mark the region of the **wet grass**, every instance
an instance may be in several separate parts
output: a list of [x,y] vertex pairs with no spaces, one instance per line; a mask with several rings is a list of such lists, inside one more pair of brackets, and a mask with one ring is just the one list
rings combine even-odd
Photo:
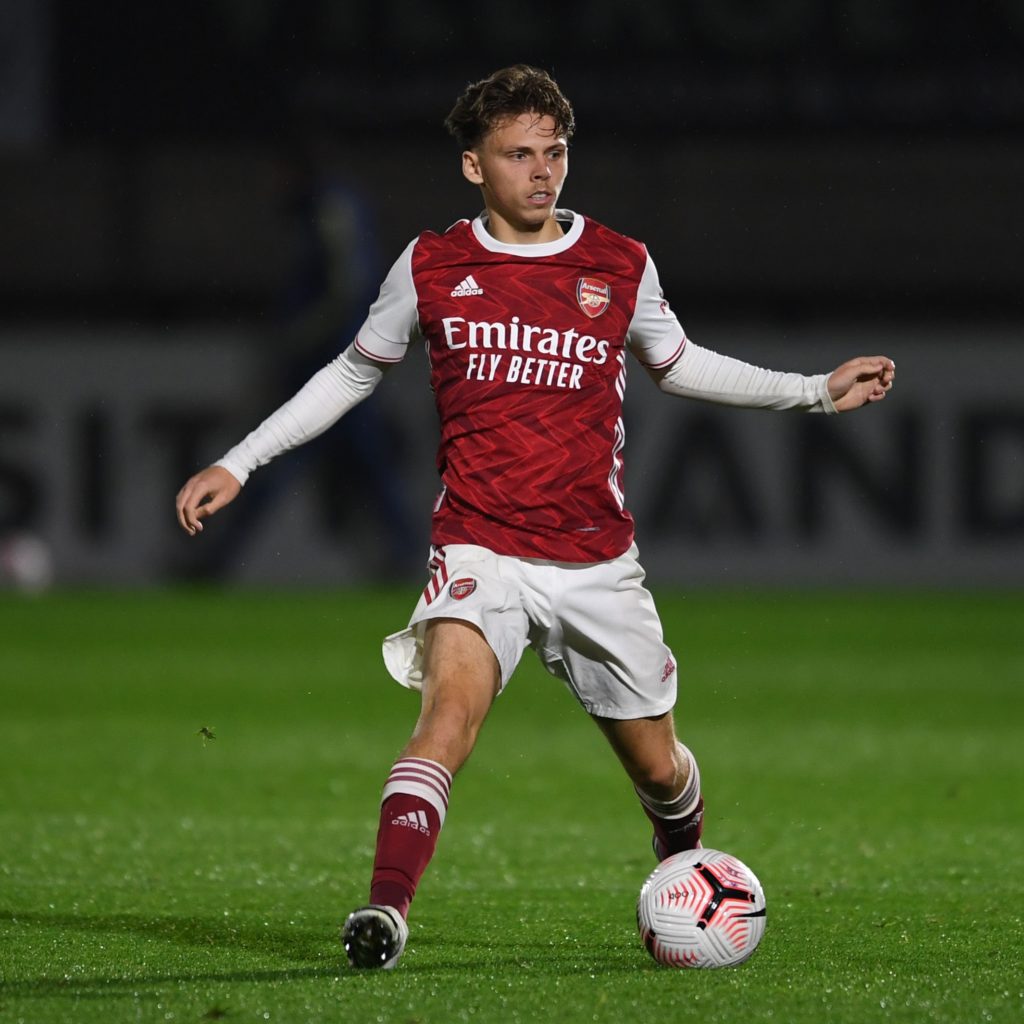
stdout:
[[708,805],[706,843],[738,854],[759,873],[768,899],[768,930],[756,957],[736,971],[680,972],[655,967],[634,934],[634,900],[651,863],[647,825],[597,731],[529,655],[489,721],[476,754],[457,781],[439,850],[414,905],[409,950],[396,972],[360,975],[343,967],[336,931],[346,911],[366,898],[380,785],[415,716],[415,698],[385,679],[378,639],[405,621],[411,595],[380,592],[345,594],[53,594],[34,600],[0,597],[0,1022],[265,1020],[377,1022],[689,1020],[707,1022],[1019,1021],[1024,1015],[1021,985],[1024,761],[1018,750],[1024,698],[1024,598],[1008,594],[658,594],[666,631],[682,666],[679,730],[701,759]]

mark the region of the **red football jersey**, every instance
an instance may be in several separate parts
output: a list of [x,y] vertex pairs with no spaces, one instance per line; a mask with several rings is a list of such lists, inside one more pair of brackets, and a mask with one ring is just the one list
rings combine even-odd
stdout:
[[501,244],[488,233],[485,217],[459,222],[443,234],[424,232],[407,248],[392,269],[355,342],[361,352],[378,361],[401,360],[411,339],[425,339],[441,432],[437,463],[443,486],[434,509],[432,540],[436,544],[472,543],[499,553],[569,562],[596,562],[619,556],[632,542],[634,521],[624,506],[622,403],[626,376],[626,347],[650,368],[670,365],[685,345],[684,332],[662,296],[654,266],[643,245],[571,211],[558,211],[567,233],[555,242],[532,245]]

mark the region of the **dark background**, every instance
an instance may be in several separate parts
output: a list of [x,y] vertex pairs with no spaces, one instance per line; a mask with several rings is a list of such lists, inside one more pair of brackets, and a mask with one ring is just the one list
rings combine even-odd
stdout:
[[319,448],[274,463],[196,546],[175,530],[170,501],[185,477],[223,452],[352,338],[387,268],[415,234],[479,212],[479,195],[464,181],[442,121],[465,84],[519,60],[550,69],[575,105],[578,125],[563,202],[649,244],[671,304],[694,340],[760,364],[819,372],[856,353],[890,353],[899,365],[898,401],[836,425],[650,401],[643,379],[629,385],[629,500],[653,565],[671,581],[1019,582],[1024,539],[1024,413],[1018,388],[1024,288],[1024,2],[749,0],[569,0],[560,4],[305,0],[185,0],[172,4],[0,0],[0,580],[20,577],[25,545],[46,563],[40,578],[81,582],[154,582],[195,574],[244,582],[351,581],[420,574],[433,491],[432,414],[418,355]]
[[459,178],[455,152],[440,124],[462,86],[503,64],[525,60],[551,69],[576,105],[579,128],[565,202],[648,242],[680,315],[742,313],[799,316],[809,311],[917,317],[923,309],[956,316],[1015,317],[1021,313],[1024,147],[1024,4],[1019,2],[748,0],[523,2],[508,4],[251,0],[182,0],[174,5],[5,0],[3,46],[6,133],[0,169],[0,301],[6,316],[260,317],[283,273],[281,163],[315,138],[374,205],[388,261],[419,231],[476,212],[479,200]]

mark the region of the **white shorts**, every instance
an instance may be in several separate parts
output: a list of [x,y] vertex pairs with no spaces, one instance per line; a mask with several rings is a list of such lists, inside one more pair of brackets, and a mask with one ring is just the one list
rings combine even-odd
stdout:
[[382,650],[388,671],[400,684],[418,691],[422,685],[422,645],[427,621],[437,618],[461,619],[476,625],[494,652],[500,665],[501,687],[505,687],[527,646],[532,647],[550,673],[563,680],[587,713],[615,719],[633,719],[660,715],[674,707],[677,687],[676,660],[664,642],[660,620],[644,580],[635,545],[617,559],[593,564],[566,563],[499,555],[476,545],[449,545],[435,550],[429,567],[434,572],[414,611],[408,628],[385,638]]

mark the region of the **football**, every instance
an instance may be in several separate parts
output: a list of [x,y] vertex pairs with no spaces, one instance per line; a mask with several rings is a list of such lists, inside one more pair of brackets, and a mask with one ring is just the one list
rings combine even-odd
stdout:
[[727,853],[710,849],[698,849],[673,855],[663,860],[644,882],[637,903],[637,924],[642,941],[652,957],[660,964],[673,967],[715,968],[739,965],[752,955],[763,935],[766,921],[766,904],[762,886],[752,871],[737,858]]

